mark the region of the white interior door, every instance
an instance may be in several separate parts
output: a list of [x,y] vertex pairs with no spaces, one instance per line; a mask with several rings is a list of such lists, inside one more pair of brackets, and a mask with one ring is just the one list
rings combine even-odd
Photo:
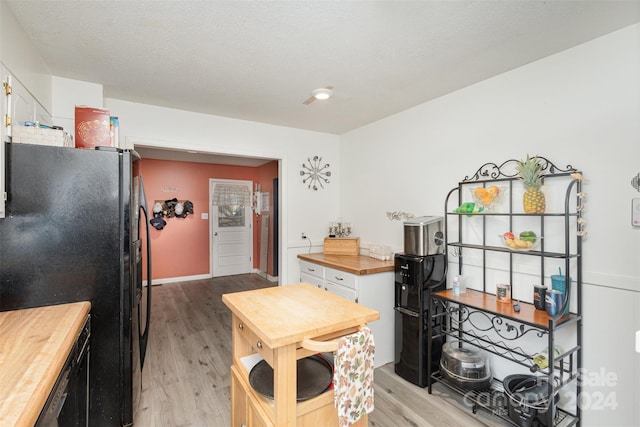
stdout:
[[[211,238],[212,276],[216,277],[249,273],[253,271],[253,262],[252,258],[253,250],[252,215],[251,206],[241,206],[236,204],[220,205],[211,205]],[[240,184],[245,186],[251,194],[252,186],[252,181],[224,180],[210,180],[210,195],[213,202],[213,194],[216,184]]]

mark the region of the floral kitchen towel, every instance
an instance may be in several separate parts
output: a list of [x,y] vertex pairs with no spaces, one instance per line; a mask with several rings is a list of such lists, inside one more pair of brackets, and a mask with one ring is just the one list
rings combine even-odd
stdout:
[[368,327],[363,327],[360,331],[351,335],[344,337],[339,340],[334,363],[334,377],[335,405],[338,409],[339,427],[345,427],[354,423],[374,409],[374,357],[375,345],[373,335]]

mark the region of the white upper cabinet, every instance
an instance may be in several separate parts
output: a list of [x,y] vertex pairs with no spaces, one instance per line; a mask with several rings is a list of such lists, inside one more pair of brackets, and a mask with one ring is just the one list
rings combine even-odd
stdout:
[[4,66],[0,64],[0,71],[3,83],[1,108],[2,108],[1,144],[0,149],[0,192],[2,197],[0,197],[0,218],[5,217],[6,188],[5,177],[5,163],[4,142],[8,142],[11,135],[11,130],[10,126],[22,126],[27,122],[37,122],[48,125],[52,125],[52,119],[50,114],[46,110],[31,94]]

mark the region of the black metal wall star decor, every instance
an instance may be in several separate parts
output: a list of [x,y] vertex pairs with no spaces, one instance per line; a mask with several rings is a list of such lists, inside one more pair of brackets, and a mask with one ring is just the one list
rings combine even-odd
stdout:
[[300,174],[303,178],[302,182],[307,185],[309,189],[318,190],[318,186],[324,189],[324,184],[328,184],[330,182],[329,177],[331,177],[331,173],[328,169],[331,164],[322,164],[322,157],[316,156],[312,158],[307,158],[307,162],[303,163]]
[[632,187],[636,189],[636,191],[640,192],[640,171],[636,176],[632,178],[631,183]]

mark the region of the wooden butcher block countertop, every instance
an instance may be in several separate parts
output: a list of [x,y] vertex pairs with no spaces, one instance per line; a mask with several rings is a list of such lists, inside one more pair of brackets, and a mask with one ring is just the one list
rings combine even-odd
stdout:
[[366,324],[380,318],[379,312],[355,303],[311,285],[302,283],[227,294],[222,295],[223,303],[250,328],[260,339],[272,349],[303,341],[305,339],[319,337],[337,331]]
[[299,254],[297,258],[310,262],[358,275],[365,275],[390,271],[394,271],[394,260],[382,261],[367,256],[357,255],[329,255],[321,253],[314,253],[310,254]]
[[73,303],[10,311],[0,313],[0,426],[33,426],[46,402],[48,397],[82,327],[90,310],[90,302]]

